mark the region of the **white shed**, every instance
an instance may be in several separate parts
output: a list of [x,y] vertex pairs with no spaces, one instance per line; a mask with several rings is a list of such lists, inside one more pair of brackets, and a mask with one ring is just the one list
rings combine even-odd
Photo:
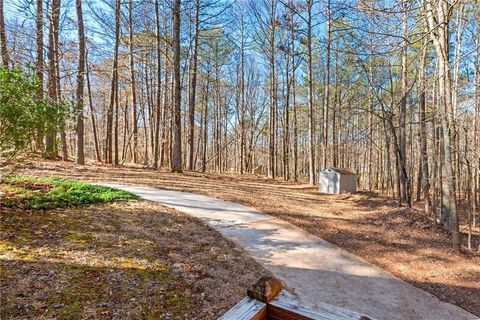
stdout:
[[319,172],[319,192],[329,194],[336,194],[354,192],[356,191],[356,174],[350,170],[338,168],[327,168]]

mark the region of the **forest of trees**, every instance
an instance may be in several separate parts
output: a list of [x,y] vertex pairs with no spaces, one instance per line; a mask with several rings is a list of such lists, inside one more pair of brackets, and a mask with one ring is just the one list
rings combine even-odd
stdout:
[[4,70],[20,70],[36,78],[35,98],[63,110],[53,126],[38,122],[28,144],[29,151],[39,153],[48,158],[74,159],[80,165],[87,159],[114,165],[133,163],[159,169],[167,167],[176,172],[186,170],[249,173],[256,171],[275,179],[304,180],[315,185],[318,170],[328,167],[343,167],[356,171],[360,188],[380,191],[396,198],[399,205],[411,206],[414,201],[424,201],[426,214],[451,231],[454,249],[460,250],[459,210],[461,204],[468,204],[468,249],[480,206],[480,4],[471,0],[321,0],[0,0],[0,30],[1,60]]

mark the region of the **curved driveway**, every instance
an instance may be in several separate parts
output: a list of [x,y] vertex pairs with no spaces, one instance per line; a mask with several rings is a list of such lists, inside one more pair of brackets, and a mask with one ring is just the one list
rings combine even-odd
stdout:
[[144,187],[106,184],[106,185],[134,193],[147,200],[153,201],[189,214],[202,220],[249,252],[252,257],[283,282],[286,287],[305,305],[314,309],[321,309],[324,303],[340,307],[378,319],[421,319],[442,320],[479,319],[473,315],[458,307],[441,301],[431,294],[413,286],[364,260],[291,224],[256,210],[239,204],[197,194]]

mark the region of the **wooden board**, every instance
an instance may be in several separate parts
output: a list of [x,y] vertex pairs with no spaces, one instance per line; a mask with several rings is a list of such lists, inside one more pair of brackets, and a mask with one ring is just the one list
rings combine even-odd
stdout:
[[267,305],[267,320],[311,320],[314,318],[307,317],[301,314],[275,306],[271,305]]
[[372,320],[374,319],[346,309],[323,303],[316,304],[316,310],[309,309],[303,305],[291,295],[284,291],[283,291],[278,295],[268,304],[267,311],[267,319],[272,320],[350,320]]
[[218,320],[266,320],[266,315],[267,309],[266,304],[262,302],[249,297],[245,297]]

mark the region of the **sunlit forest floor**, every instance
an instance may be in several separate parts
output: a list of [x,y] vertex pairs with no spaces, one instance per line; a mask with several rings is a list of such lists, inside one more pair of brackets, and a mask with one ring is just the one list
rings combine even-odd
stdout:
[[196,219],[174,210],[145,201],[132,201],[44,210],[29,210],[0,207],[0,267],[1,319],[215,319],[245,296],[246,288],[268,272],[232,243]]
[[[175,174],[148,169],[137,166],[114,167],[90,163],[85,166],[76,166],[72,163],[38,161],[19,168],[19,172],[35,175],[51,175],[65,177],[73,177],[90,181],[101,181],[126,184],[145,185],[161,188],[195,192],[241,203],[290,222],[375,264],[389,271],[393,274],[435,295],[443,300],[457,305],[475,314],[480,316],[480,305],[477,300],[480,295],[480,252],[470,252],[456,253],[451,250],[451,240],[448,232],[437,226],[421,211],[422,204],[418,203],[413,209],[397,208],[394,200],[375,192],[359,192],[355,194],[335,195],[324,195],[317,193],[316,188],[303,184],[296,184],[253,175],[245,175],[186,172],[182,174]],[[465,244],[466,234],[466,214],[462,212],[462,229]],[[479,244],[479,231],[477,227],[473,245],[476,249]]]

